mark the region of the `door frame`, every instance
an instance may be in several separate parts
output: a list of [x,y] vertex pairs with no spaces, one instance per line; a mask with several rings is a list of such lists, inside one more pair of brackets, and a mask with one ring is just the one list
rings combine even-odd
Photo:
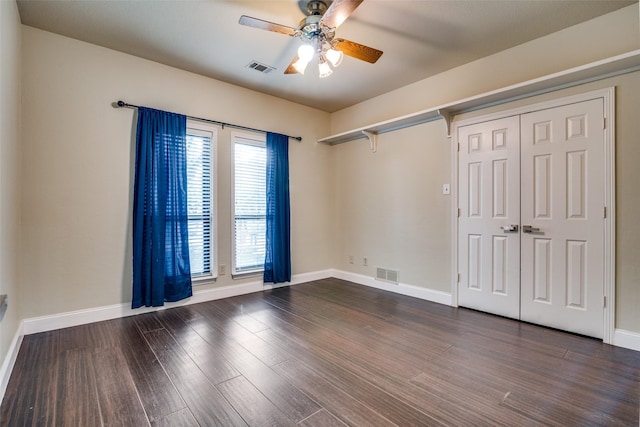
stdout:
[[458,218],[459,214],[458,155],[460,145],[459,136],[459,128],[465,126],[516,115],[520,115],[532,112],[595,99],[602,99],[604,106],[604,145],[603,149],[604,175],[604,248],[603,343],[613,344],[615,325],[615,191],[615,86],[576,95],[556,98],[551,100],[540,102],[466,119],[458,119],[457,115],[452,122],[452,161],[451,165],[452,175],[452,207],[451,212],[452,236],[451,305],[458,308],[458,283],[459,277],[458,254]]

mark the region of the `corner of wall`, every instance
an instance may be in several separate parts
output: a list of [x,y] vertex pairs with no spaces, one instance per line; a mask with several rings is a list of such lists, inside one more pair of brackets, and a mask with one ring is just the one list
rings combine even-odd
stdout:
[[0,120],[0,294],[6,294],[9,298],[9,305],[0,323],[0,397],[2,397],[22,338],[19,286],[20,232],[20,184],[19,174],[21,133],[22,47],[22,27],[16,2],[12,1],[0,1],[0,109],[2,113]]

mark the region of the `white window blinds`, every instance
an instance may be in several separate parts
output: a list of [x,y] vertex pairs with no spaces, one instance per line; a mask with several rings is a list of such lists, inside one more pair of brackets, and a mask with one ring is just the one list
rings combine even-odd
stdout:
[[187,127],[187,191],[189,235],[189,248],[192,278],[215,276],[217,267],[215,260],[215,231],[214,212],[215,188],[214,177],[215,129]]
[[265,253],[266,221],[266,151],[264,140],[253,139],[236,136],[234,140],[234,266],[233,270],[235,274],[259,271],[263,269]]

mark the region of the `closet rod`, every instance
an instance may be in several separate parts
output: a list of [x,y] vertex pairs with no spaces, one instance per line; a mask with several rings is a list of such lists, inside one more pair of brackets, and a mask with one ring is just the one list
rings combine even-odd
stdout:
[[[224,128],[226,126],[238,129],[266,133],[269,132],[264,130],[243,126],[227,123],[208,119],[190,116],[186,116],[189,119],[220,125]],[[118,107],[123,108],[130,108],[135,109],[139,108],[139,105],[129,104],[121,100],[119,100],[114,104]],[[290,138],[298,141],[302,141],[302,137],[298,136],[294,136],[284,135]]]

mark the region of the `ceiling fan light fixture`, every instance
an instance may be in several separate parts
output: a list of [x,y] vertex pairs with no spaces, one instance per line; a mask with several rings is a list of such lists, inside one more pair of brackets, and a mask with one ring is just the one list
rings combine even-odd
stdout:
[[313,46],[305,43],[301,45],[298,49],[298,56],[301,60],[306,62],[307,63],[312,59],[315,52],[315,50]]
[[330,76],[333,72],[329,64],[324,57],[324,55],[322,55],[320,59],[319,65],[318,70],[319,68],[319,76],[320,78],[324,78]]
[[303,74],[309,64],[317,55],[320,77],[327,77],[333,73],[335,67],[339,66],[345,55],[374,64],[379,59],[383,52],[373,48],[341,38],[335,38],[336,30],[364,0],[297,0],[300,7],[306,16],[299,23],[297,27],[283,25],[244,15],[240,17],[239,23],[243,25],[282,34],[299,39],[303,44],[299,46],[298,53],[284,71],[284,75]]
[[335,67],[339,66],[341,63],[343,59],[344,54],[340,51],[331,48],[327,50],[325,54],[328,61]]

